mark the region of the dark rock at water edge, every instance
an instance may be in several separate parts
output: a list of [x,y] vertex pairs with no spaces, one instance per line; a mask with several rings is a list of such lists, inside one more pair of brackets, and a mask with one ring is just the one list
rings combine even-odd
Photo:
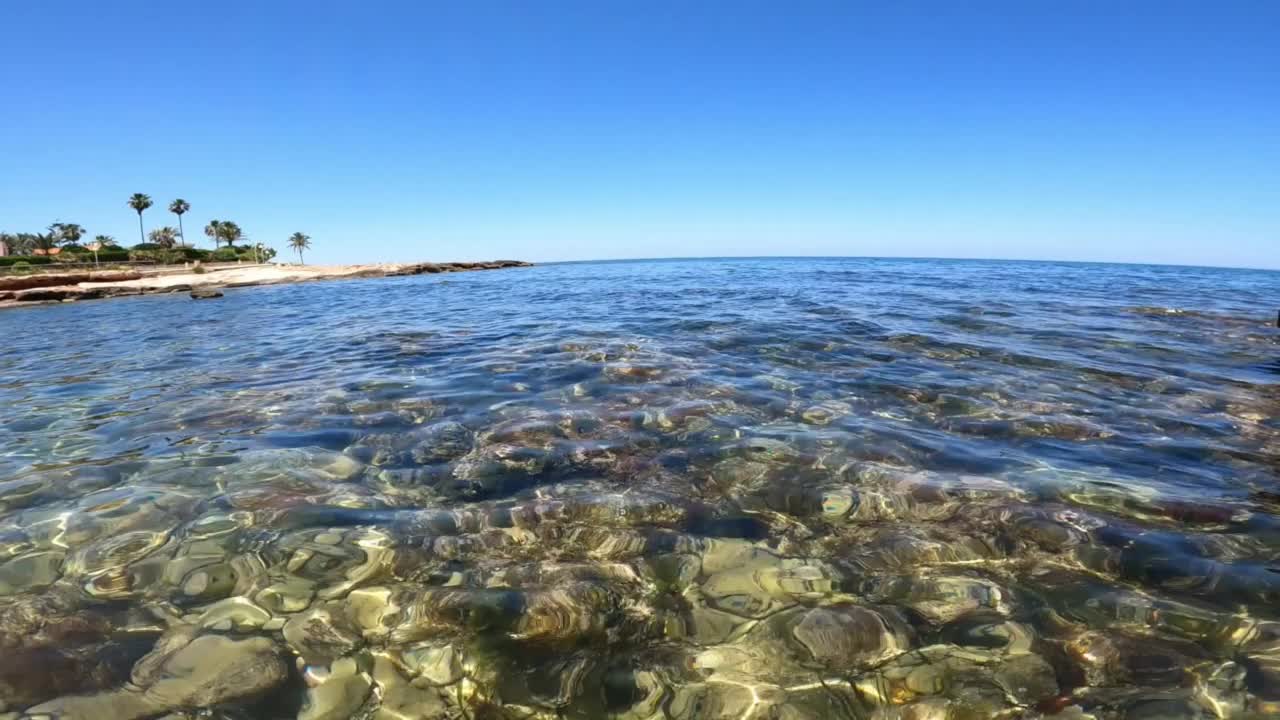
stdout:
[[138,288],[102,286],[89,288],[74,285],[41,287],[13,291],[5,294],[7,299],[19,302],[53,302],[82,300],[142,294],[142,290]]
[[195,288],[190,291],[190,297],[195,300],[206,299],[213,299],[223,297],[223,292],[218,288]]
[[485,262],[418,263],[404,266],[395,270],[387,271],[381,274],[389,277],[394,276],[399,276],[442,273],[476,270],[487,270],[523,267],[533,267],[532,263],[512,260],[500,260]]

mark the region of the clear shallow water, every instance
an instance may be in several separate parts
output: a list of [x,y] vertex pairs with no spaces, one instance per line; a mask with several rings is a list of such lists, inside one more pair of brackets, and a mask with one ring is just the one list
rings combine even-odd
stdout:
[[74,717],[348,718],[696,718],[1271,717],[1280,709],[1280,333],[1270,326],[1280,302],[1280,272],[1028,263],[805,259],[576,264],[503,271],[235,290],[214,303],[160,296],[0,312],[0,713]]

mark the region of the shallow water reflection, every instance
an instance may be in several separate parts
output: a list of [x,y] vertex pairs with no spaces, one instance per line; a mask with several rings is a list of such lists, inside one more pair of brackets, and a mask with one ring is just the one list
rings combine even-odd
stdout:
[[746,260],[564,265],[488,273],[244,289],[209,304],[156,296],[0,313],[0,517],[0,718],[831,718],[1259,718],[1280,715],[1280,332],[1269,326],[1280,273],[1026,263],[834,260]]

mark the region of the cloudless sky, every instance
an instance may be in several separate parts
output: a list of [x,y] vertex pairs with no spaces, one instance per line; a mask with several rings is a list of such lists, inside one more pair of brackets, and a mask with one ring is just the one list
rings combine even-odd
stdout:
[[296,229],[314,236],[314,262],[517,258],[533,260],[726,255],[875,255],[1093,260],[1280,267],[1280,1],[1081,0],[986,2],[692,2],[597,0],[574,2],[122,2],[4,2],[0,63],[0,231],[36,231],[59,219],[136,244],[137,218],[124,202],[135,191],[155,199],[147,225],[177,224],[164,208],[176,196],[191,202],[186,234],[208,246],[200,230],[210,218],[233,219],[254,239],[278,247]]

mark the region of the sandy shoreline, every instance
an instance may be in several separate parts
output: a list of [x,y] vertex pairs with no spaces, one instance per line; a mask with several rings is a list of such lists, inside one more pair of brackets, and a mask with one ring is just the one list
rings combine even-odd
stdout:
[[145,294],[183,292],[340,279],[393,277],[411,275],[527,267],[530,263],[505,261],[470,263],[392,263],[324,266],[279,264],[242,266],[207,267],[204,273],[173,271],[167,268],[116,272],[88,272],[0,277],[0,308],[7,308]]

